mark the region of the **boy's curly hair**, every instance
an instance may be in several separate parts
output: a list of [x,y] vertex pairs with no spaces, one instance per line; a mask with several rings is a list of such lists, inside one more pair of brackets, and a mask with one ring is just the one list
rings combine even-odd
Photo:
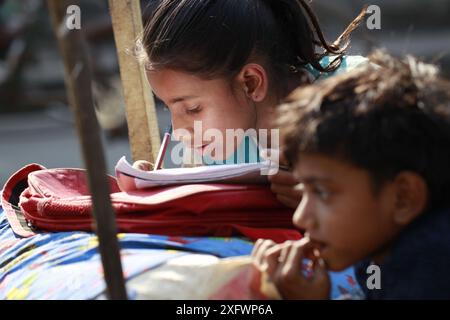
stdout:
[[299,161],[300,153],[317,153],[337,158],[351,163],[370,172],[376,188],[380,187],[382,183],[392,179],[401,171],[412,171],[423,177],[427,183],[429,194],[429,206],[434,207],[450,204],[450,82],[440,77],[436,66],[423,63],[412,57],[408,56],[402,60],[396,59],[382,51],[376,51],[370,57],[371,63],[352,71],[294,91],[280,107],[277,124],[281,131],[283,153],[290,163],[295,165]]

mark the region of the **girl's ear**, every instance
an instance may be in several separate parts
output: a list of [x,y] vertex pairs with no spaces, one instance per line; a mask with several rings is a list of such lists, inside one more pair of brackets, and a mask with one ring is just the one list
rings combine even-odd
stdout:
[[395,210],[393,218],[395,223],[400,226],[405,226],[410,223],[421,214],[426,208],[428,200],[428,189],[425,180],[419,175],[413,172],[405,171],[398,174],[394,181],[396,196]]
[[259,102],[263,101],[266,97],[268,93],[268,77],[267,73],[264,68],[260,65],[255,63],[250,63],[245,65],[237,76],[237,80],[238,86],[240,86],[245,93],[247,97],[255,102]]

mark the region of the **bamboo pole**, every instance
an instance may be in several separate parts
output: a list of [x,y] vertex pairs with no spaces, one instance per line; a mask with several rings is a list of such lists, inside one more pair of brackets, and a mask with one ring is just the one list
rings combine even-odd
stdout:
[[144,68],[139,63],[132,53],[137,39],[143,34],[142,16],[139,0],[109,0],[110,10],[119,63],[126,108],[129,137],[132,156],[134,160],[146,160],[154,164],[160,147],[160,138],[154,99],[152,92],[147,80]]
[[77,129],[85,162],[90,189],[92,194],[93,210],[95,221],[95,227],[99,242],[99,246],[107,289],[107,296],[111,299],[127,299],[120,257],[119,245],[117,239],[117,231],[114,212],[110,200],[110,190],[106,172],[106,167],[99,127],[94,108],[91,86],[91,75],[86,45],[80,29],[69,30],[66,23],[68,6],[77,2],[72,0],[70,4],[65,0],[47,0],[49,10],[51,15],[54,32],[57,39],[65,70],[65,79],[68,95],[68,99],[75,117]]

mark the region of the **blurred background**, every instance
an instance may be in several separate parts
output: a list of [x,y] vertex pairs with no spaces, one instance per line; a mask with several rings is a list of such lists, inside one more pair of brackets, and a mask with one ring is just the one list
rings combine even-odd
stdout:
[[[62,64],[53,35],[45,1],[41,0],[0,0],[0,187],[4,184],[9,176],[24,165],[35,162],[50,168],[59,167],[83,167],[79,144],[72,116],[67,103]],[[364,23],[353,35],[350,54],[366,54],[376,47],[383,47],[398,55],[411,53],[427,61],[439,64],[446,76],[450,78],[450,0],[374,0],[368,1],[346,0],[313,0],[312,5],[318,16],[329,41],[334,40],[360,11],[364,5],[378,5],[381,10],[381,30],[369,30]],[[98,118],[101,126],[109,173],[113,174],[114,165],[123,154],[131,161],[118,64],[107,0],[80,0],[82,29],[89,44],[94,80],[93,86]],[[157,107],[160,130],[165,129],[170,122],[170,114],[158,102]],[[149,18],[145,10],[147,1],[141,1],[145,20]]]

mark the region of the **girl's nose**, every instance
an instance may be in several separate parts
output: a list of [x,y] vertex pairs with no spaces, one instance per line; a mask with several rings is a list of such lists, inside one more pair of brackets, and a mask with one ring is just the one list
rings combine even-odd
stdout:
[[178,141],[182,141],[183,143],[191,141],[193,138],[193,130],[192,126],[189,126],[189,124],[182,121],[177,120],[176,118],[172,118],[172,128],[173,130],[172,135],[172,139]]

